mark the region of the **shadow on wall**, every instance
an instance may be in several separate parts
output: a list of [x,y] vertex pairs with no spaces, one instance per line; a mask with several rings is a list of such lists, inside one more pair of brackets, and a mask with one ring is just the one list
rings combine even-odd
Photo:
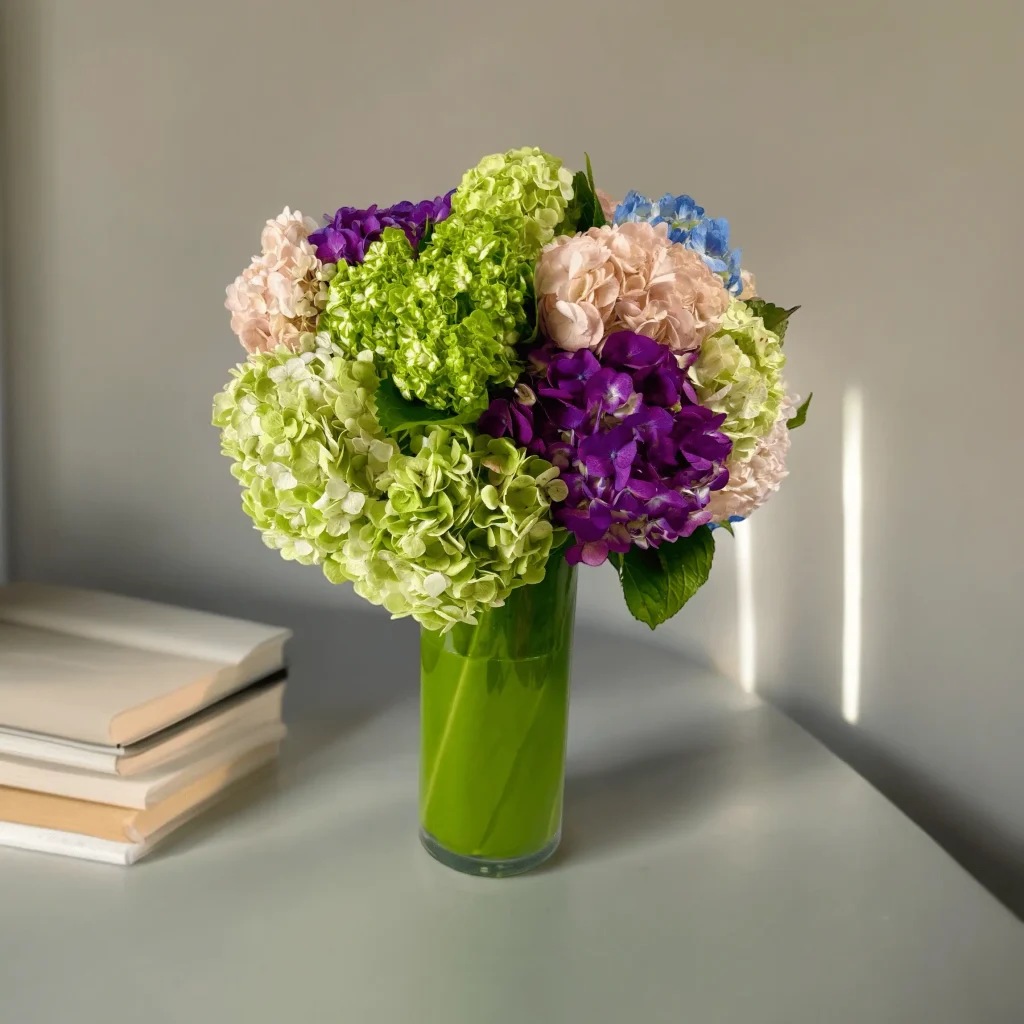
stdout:
[[865,732],[824,714],[810,700],[772,698],[772,703],[845,761],[909,817],[1019,918],[1024,922],[1024,848],[990,820],[923,773],[917,771],[873,741]]
[[[140,597],[193,607],[212,612],[292,628],[294,637],[287,647],[292,680],[286,696],[286,716],[320,713],[327,715],[343,707],[346,716],[370,714],[400,701],[418,698],[419,666],[419,626],[411,619],[391,621],[386,611],[367,605],[363,608],[306,605],[239,588],[204,589],[201,595],[191,588],[127,586],[121,589]],[[112,587],[111,581],[104,581],[103,586]]]

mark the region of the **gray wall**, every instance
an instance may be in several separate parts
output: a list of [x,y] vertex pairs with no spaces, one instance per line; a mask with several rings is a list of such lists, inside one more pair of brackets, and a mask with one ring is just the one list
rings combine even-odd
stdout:
[[[75,581],[226,606],[246,592],[308,608],[353,608],[353,595],[269,554],[237,511],[237,494],[208,423],[211,397],[240,353],[228,329],[222,291],[257,246],[261,222],[288,204],[316,216],[337,206],[436,195],[485,153],[532,142],[578,166],[586,148],[606,190],[689,191],[715,214],[726,214],[767,296],[804,305],[787,342],[794,389],[817,394],[809,426],[796,435],[787,487],[751,524],[755,685],[846,755],[1005,895],[1020,878],[1024,832],[1022,534],[1016,523],[1024,479],[1016,470],[1024,363],[1017,309],[1024,161],[1018,110],[1024,86],[1017,50],[1024,24],[1020,3],[754,2],[681,6],[668,0],[633,5],[529,0],[516,4],[274,3],[38,0],[5,8],[5,246],[13,575]],[[654,639],[740,674],[737,620],[737,565],[731,539],[720,537],[718,574],[689,609]],[[844,561],[854,519],[843,520],[843,400],[850,388],[863,394],[863,558]],[[580,614],[613,629],[644,632],[626,617],[609,572],[589,574]],[[844,621],[848,654],[859,653],[861,689],[856,723],[842,719]],[[843,607],[855,562],[864,568],[861,630]]]

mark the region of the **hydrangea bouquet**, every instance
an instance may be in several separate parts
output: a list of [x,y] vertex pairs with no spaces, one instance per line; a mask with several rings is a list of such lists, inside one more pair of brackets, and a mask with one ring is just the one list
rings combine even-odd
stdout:
[[714,550],[713,529],[746,517],[775,492],[785,474],[790,432],[807,414],[785,390],[783,341],[791,310],[763,301],[730,241],[728,221],[711,217],[686,194],[651,200],[630,191],[619,204],[595,187],[592,171],[572,173],[536,147],[486,157],[445,196],[383,208],[341,208],[321,226],[287,208],[263,229],[260,253],[226,291],[232,327],[249,355],[214,402],[214,421],[243,492],[243,506],[268,546],[297,562],[319,565],[332,583],[351,582],[360,597],[421,624],[422,721],[421,836],[431,853],[457,868],[495,876],[526,869],[552,853],[559,835],[576,565],[613,564],[630,613],[653,628],[677,612],[708,578]]

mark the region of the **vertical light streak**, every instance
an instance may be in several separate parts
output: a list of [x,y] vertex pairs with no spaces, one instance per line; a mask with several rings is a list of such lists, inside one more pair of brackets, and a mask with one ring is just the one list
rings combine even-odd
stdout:
[[858,723],[861,707],[862,604],[863,468],[863,398],[859,388],[848,388],[844,396],[843,409],[843,544],[844,564],[843,587],[842,716],[851,724]]
[[756,625],[754,601],[751,525],[749,520],[734,524],[736,548],[736,574],[738,609],[739,675],[741,688],[748,693],[753,693],[756,685]]

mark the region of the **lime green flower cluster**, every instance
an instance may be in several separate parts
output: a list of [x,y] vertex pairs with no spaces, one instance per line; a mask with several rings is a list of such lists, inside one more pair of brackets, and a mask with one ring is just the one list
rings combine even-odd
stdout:
[[363,350],[372,352],[406,398],[417,398],[434,408],[462,412],[485,405],[488,385],[512,383],[520,371],[513,345],[531,331],[533,267],[540,248],[554,236],[572,196],[572,177],[558,159],[532,147],[485,158],[477,167],[467,172],[452,198],[450,217],[437,224],[416,255],[402,229],[386,228],[380,240],[370,245],[363,264],[340,264],[319,322],[321,337],[350,358]]
[[518,242],[526,258],[535,258],[543,246],[551,241],[565,217],[568,204],[573,199],[572,173],[563,167],[560,160],[532,146],[484,157],[476,167],[466,172],[452,199],[452,212],[445,225],[451,225],[453,219],[468,220],[479,213],[504,230],[513,230],[518,236]]
[[782,412],[785,393],[782,372],[786,361],[778,335],[766,328],[762,319],[752,314],[745,303],[734,298],[723,317],[720,329],[702,343],[699,355],[690,371],[700,403],[718,413],[726,413],[726,418],[721,430],[734,442],[730,461],[745,462],[756,453],[759,441],[767,436]]
[[307,564],[322,564],[341,549],[347,533],[367,523],[373,504],[384,505],[382,497],[391,480],[388,466],[398,447],[383,433],[377,421],[373,396],[379,383],[370,354],[350,361],[324,350],[295,353],[280,346],[275,352],[256,354],[232,371],[233,378],[215,400],[213,424],[221,429],[222,452],[235,461],[231,471],[243,486],[243,507],[269,547],[279,550],[284,558]]
[[504,439],[493,439],[464,427],[417,429],[410,434],[410,454],[403,454],[379,426],[375,401],[379,380],[371,353],[363,351],[351,361],[322,348],[294,353],[283,348],[255,355],[234,370],[231,381],[215,399],[213,423],[221,429],[222,451],[235,462],[231,471],[243,486],[243,507],[268,545],[287,559],[321,566],[331,582],[353,581],[357,594],[385,607],[396,617],[410,615],[428,628],[445,630],[458,622],[474,622],[478,610],[500,605],[515,587],[542,580],[555,533],[550,518],[550,504],[567,496],[557,468]]
[[447,630],[457,623],[475,623],[478,611],[501,605],[514,588],[541,581],[556,533],[550,520],[550,502],[564,498],[566,491],[557,467],[516,447],[510,440],[478,435],[463,427],[437,427],[413,436],[412,454],[394,456],[389,466],[392,477],[383,509],[376,505],[368,523],[350,533],[341,551],[325,563],[325,572],[332,581],[353,580],[356,593],[399,617],[411,615],[429,630]]

